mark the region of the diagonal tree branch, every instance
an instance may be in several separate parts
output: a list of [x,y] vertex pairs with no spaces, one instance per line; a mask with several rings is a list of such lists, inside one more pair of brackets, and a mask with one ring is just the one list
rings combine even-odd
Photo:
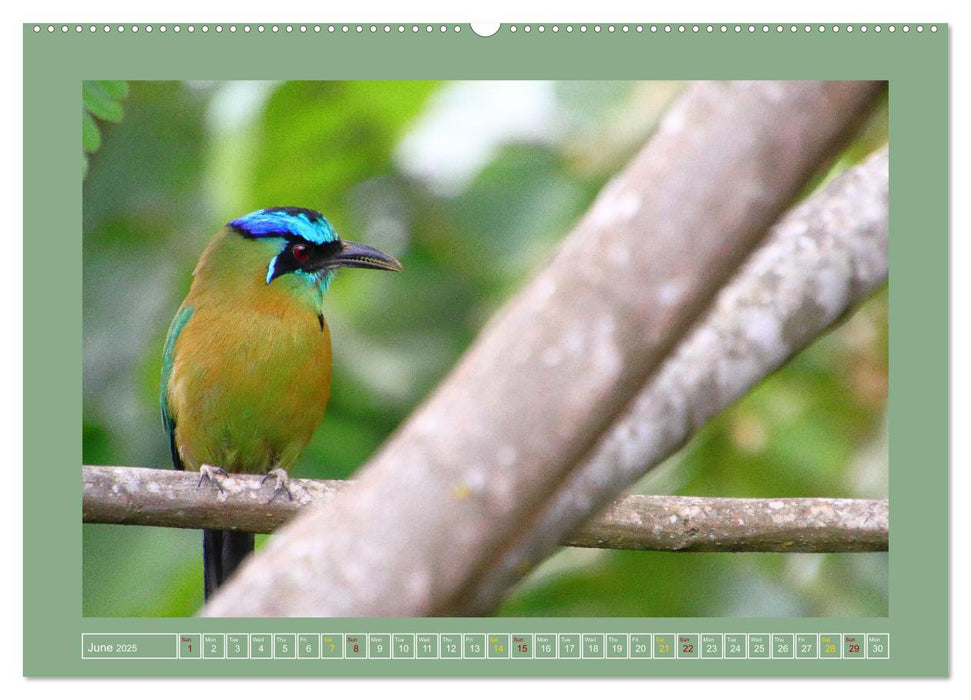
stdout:
[[[888,501],[820,498],[744,499],[636,495],[619,498],[562,544],[579,547],[672,551],[829,552],[886,551],[888,544]],[[232,529],[262,533],[272,532],[311,504],[328,502],[352,482],[323,480],[291,479],[293,498],[275,497],[258,475],[230,475],[219,490],[209,484],[200,487],[198,475],[179,471],[125,467],[84,466],[83,471],[83,522],[203,529]]]
[[885,147],[859,166],[849,170],[787,214],[772,230],[767,240],[720,295],[704,320],[697,326],[600,441],[586,461],[547,504],[534,526],[524,529],[517,540],[509,543],[503,562],[476,581],[472,609],[490,609],[530,561],[540,561],[559,544],[556,529],[574,530],[603,504],[682,446],[705,422],[802,349],[888,278],[889,158]]
[[328,616],[459,615],[488,610],[475,593],[477,584],[508,557],[508,544],[518,539],[621,413],[808,179],[843,143],[884,87],[881,83],[754,82],[693,84],[669,113],[650,143],[602,193],[551,262],[488,326],[441,386],[364,468],[357,483],[323,508],[312,508],[289,524],[220,591],[202,613],[213,616]]

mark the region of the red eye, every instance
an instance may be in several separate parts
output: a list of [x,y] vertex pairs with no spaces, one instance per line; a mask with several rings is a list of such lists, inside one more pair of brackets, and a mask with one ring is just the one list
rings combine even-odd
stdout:
[[300,262],[304,262],[310,258],[310,246],[303,244],[298,244],[293,246],[292,253],[295,259]]

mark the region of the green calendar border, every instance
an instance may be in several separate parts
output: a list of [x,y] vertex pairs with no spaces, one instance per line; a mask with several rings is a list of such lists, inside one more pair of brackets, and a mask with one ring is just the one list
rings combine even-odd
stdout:
[[[110,30],[46,24],[24,24],[24,674],[31,676],[271,676],[361,675],[378,676],[701,676],[940,676],[948,671],[948,27],[944,25],[871,25],[837,25],[789,25],[764,32],[761,25],[713,25],[633,25],[571,32],[506,27],[487,39],[475,35],[467,25],[399,33],[370,25],[301,30],[299,24],[231,32],[228,25],[181,25],[182,32],[112,24]],[[892,543],[890,559],[890,613],[888,618],[610,619],[350,619],[328,620],[105,619],[81,617],[80,407],[81,297],[80,80],[105,79],[834,79],[888,79],[891,144],[890,426]],[[890,661],[567,661],[344,661],[328,667],[319,661],[82,661],[78,652],[82,632],[236,632],[684,632],[890,633],[894,650]],[[77,260],[53,275],[46,270],[52,241],[57,242],[58,260]]]

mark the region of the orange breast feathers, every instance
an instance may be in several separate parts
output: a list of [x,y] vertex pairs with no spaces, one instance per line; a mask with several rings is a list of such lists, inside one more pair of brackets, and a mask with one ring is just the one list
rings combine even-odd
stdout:
[[330,389],[332,359],[329,328],[321,316],[283,294],[274,294],[264,285],[258,304],[235,298],[234,303],[190,296],[186,301],[194,310],[175,343],[172,371],[167,392],[168,406],[176,425],[175,440],[186,468],[194,470],[206,463],[235,473],[264,473],[278,466],[288,470],[302,453],[324,415]]

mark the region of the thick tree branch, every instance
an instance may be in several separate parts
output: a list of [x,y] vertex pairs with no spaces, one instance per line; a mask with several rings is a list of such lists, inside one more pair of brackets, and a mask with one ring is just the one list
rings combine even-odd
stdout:
[[489,610],[527,567],[525,562],[540,561],[559,544],[558,527],[568,532],[582,524],[599,507],[674,452],[709,419],[806,346],[888,278],[889,161],[887,149],[880,150],[861,165],[846,172],[787,214],[771,231],[768,239],[718,297],[714,306],[603,437],[582,466],[577,468],[531,527],[524,529],[516,540],[509,543],[503,561],[476,581],[471,609]]
[[[620,498],[562,543],[568,546],[600,548],[672,551],[790,552],[839,552],[886,551],[888,544],[888,501],[816,498],[744,499],[633,495]],[[282,495],[274,498],[272,490],[256,475],[232,475],[219,490],[210,484],[199,485],[198,474],[166,470],[122,467],[84,466],[83,471],[83,522],[190,528],[234,529],[262,533],[272,532],[310,504],[328,501],[351,482],[292,479],[293,501]]]
[[[602,193],[547,267],[490,323],[449,376],[361,472],[357,483],[322,508],[312,508],[290,523],[217,594],[202,614],[217,616],[328,616],[461,615],[486,611],[498,598],[477,596],[477,584],[508,560],[508,546],[534,525],[546,505],[694,323],[774,221],[822,163],[838,150],[884,87],[881,83],[764,82],[693,84],[665,118],[656,135],[628,167]],[[556,540],[566,533],[554,524]]]

